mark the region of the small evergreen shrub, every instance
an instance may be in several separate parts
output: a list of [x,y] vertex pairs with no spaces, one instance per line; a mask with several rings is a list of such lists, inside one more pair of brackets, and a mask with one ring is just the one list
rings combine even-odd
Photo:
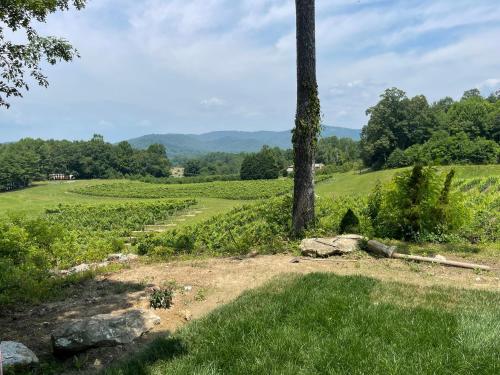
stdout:
[[340,230],[340,234],[349,233],[359,233],[359,226],[360,222],[358,218],[352,210],[353,209],[349,208],[341,220],[339,230]]

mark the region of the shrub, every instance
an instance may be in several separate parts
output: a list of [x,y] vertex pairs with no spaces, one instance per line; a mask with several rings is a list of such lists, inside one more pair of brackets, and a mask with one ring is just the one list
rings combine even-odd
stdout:
[[349,233],[358,233],[359,231],[359,225],[360,223],[358,218],[350,208],[349,208],[342,219],[340,223],[339,230],[340,234]]
[[396,176],[394,182],[384,193],[384,197],[379,215],[375,223],[375,232],[378,236],[409,240],[418,240],[430,234],[448,234],[460,228],[469,217],[468,212],[457,196],[449,194],[454,172],[450,172],[445,181],[437,173],[433,167],[424,168],[416,165],[411,171],[406,171]]
[[154,309],[167,309],[171,307],[173,302],[174,291],[173,287],[170,286],[165,288],[156,290],[153,291],[149,299],[150,303],[150,307]]
[[405,152],[398,148],[392,152],[387,161],[385,165],[385,168],[399,168],[408,166],[412,164],[411,160],[405,153]]

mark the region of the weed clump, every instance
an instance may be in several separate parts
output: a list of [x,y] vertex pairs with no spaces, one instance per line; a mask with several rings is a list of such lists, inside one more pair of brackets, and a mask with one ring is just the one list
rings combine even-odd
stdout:
[[157,289],[152,292],[149,299],[150,303],[150,307],[154,309],[167,309],[171,307],[173,303],[174,289],[171,285],[161,289]]

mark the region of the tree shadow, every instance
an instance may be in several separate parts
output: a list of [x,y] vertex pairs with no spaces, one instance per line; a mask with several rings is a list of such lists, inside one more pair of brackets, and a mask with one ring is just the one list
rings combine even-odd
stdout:
[[168,334],[159,332],[151,334],[148,338],[152,340],[143,348],[139,352],[134,354],[130,359],[120,360],[108,368],[102,370],[99,374],[104,375],[145,375],[151,373],[151,366],[158,361],[165,362],[172,361],[180,357],[188,354],[187,346],[179,337],[173,337]]

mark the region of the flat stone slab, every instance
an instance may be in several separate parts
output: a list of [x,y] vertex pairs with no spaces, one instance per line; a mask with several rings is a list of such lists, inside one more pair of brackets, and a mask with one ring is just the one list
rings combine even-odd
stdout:
[[150,311],[144,310],[132,310],[117,314],[104,314],[98,315],[85,319],[71,321],[60,326],[51,335],[52,344],[54,353],[60,355],[69,355],[84,351],[91,348],[129,344],[150,330],[156,325],[160,323],[160,318]]
[[38,358],[31,350],[21,343],[12,341],[4,341],[0,343],[0,349],[2,356],[4,369],[27,369],[31,367],[36,366],[39,362]]
[[301,242],[300,247],[302,255],[307,256],[324,258],[337,255],[342,255],[350,253],[357,249],[364,236],[350,234],[348,235],[342,235],[331,238],[313,238],[305,239]]

